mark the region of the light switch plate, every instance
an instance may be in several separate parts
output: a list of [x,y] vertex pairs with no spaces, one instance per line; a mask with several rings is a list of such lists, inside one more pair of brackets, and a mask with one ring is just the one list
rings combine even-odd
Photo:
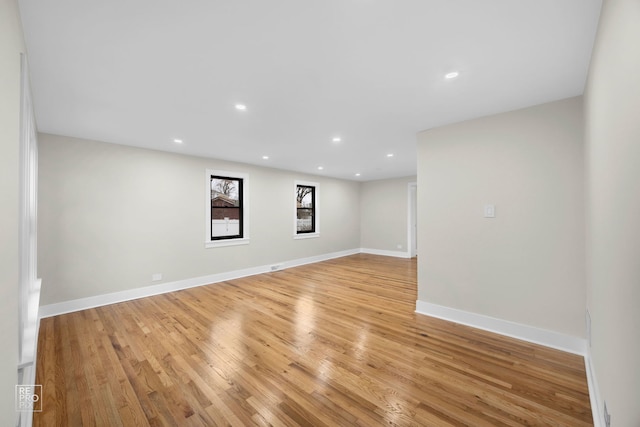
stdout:
[[490,204],[486,204],[484,207],[484,217],[487,218],[494,218],[495,216],[495,205]]

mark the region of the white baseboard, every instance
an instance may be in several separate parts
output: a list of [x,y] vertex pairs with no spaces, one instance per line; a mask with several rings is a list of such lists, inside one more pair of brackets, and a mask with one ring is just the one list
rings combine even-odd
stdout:
[[567,352],[584,356],[586,353],[586,340],[584,339],[547,330],[465,311],[417,300],[416,303],[416,313],[422,314],[435,317],[503,335]]
[[604,420],[604,415],[601,410],[603,407],[603,402],[600,396],[599,388],[595,372],[595,368],[593,365],[593,361],[590,350],[587,350],[585,357],[585,367],[589,391],[594,427],[604,427],[606,424]]
[[198,277],[131,289],[123,291],[89,297],[41,306],[39,312],[40,318],[44,318],[77,311],[161,294],[189,288],[201,286],[269,272],[351,255],[359,253],[359,248],[304,258],[275,263],[267,265]]
[[403,258],[410,258],[410,256],[409,252],[395,251],[384,250],[365,248],[361,248],[360,251],[362,253],[370,254],[374,255],[378,255],[394,257]]
[[[591,357],[588,351],[587,340],[559,333],[439,305],[416,300],[416,313],[439,318],[534,343],[584,356],[592,410],[595,427],[604,426],[601,410],[602,403]],[[161,284],[41,306],[39,310],[39,318],[43,318],[136,299],[220,282],[323,261],[361,253],[406,258],[410,257],[410,253],[361,248],[342,251],[228,272],[164,283]]]
[[491,317],[417,300],[416,305],[416,313],[438,318],[488,331],[567,352],[583,356],[585,361],[585,368],[587,379],[594,427],[605,427],[604,418],[601,410],[603,403],[600,397],[599,390],[591,355],[588,346],[588,341],[584,339],[547,330],[504,320]]
[[348,250],[336,252],[315,256],[292,260],[282,263],[282,268],[290,268],[299,266],[328,260],[342,257],[357,254],[362,251],[359,249],[352,249]]

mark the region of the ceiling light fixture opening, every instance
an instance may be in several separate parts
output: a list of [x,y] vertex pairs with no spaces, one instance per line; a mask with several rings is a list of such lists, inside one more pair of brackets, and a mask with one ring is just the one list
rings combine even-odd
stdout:
[[394,154],[393,153],[389,153],[385,156],[389,158],[394,157]]
[[246,105],[242,104],[238,104],[240,103],[236,104],[235,103],[235,108],[240,111],[246,111],[247,109]]
[[459,72],[455,71],[451,71],[453,72],[446,73],[444,77],[449,80],[453,79],[459,76]]
[[332,142],[337,143],[342,141],[341,137],[333,137],[332,140]]
[[262,158],[264,160],[268,160],[269,158],[269,156],[267,155],[263,155]]
[[178,138],[174,138],[173,141],[174,143],[178,144],[182,144],[183,142],[183,140]]
[[322,170],[325,168],[322,166],[318,166],[317,168],[318,170]]

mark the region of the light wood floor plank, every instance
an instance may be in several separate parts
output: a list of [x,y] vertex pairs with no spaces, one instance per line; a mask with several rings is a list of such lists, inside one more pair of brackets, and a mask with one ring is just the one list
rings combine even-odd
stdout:
[[591,426],[592,422],[584,363],[581,357],[414,313],[416,297],[416,261],[363,254],[136,300],[41,320],[36,382],[43,385],[43,412],[34,414],[34,426],[120,425],[125,426],[379,426],[513,426],[530,425]]

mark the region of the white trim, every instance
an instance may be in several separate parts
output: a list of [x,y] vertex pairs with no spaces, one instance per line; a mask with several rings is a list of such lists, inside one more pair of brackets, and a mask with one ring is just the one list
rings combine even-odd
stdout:
[[305,233],[301,234],[297,234],[293,236],[293,239],[297,239],[295,240],[301,239],[305,239],[316,238],[320,237],[320,234],[318,233]]
[[221,240],[209,241],[205,242],[205,248],[223,247],[227,246],[244,245],[250,243],[250,239],[246,238],[238,238],[234,239],[225,239]]
[[376,249],[366,248],[361,248],[360,251],[362,253],[377,255],[394,257],[401,258],[411,258],[410,254],[409,252],[393,251]]
[[535,327],[478,314],[417,300],[416,303],[416,313],[438,318],[469,326],[537,344],[567,352],[584,356],[587,348],[585,339]]
[[360,253],[360,249],[350,249],[352,250],[347,250],[303,258],[288,261],[281,264],[283,266],[280,268],[290,268],[324,261],[337,258],[353,255]]
[[413,257],[417,255],[417,229],[414,230],[413,224],[417,222],[417,205],[417,182],[408,182],[407,223],[407,249],[410,257]]
[[600,395],[594,367],[587,339],[580,338],[526,325],[438,305],[419,300],[416,300],[416,313],[438,318],[488,331],[567,352],[583,356],[584,360],[594,427],[604,427],[605,423],[601,409],[603,405]]
[[[451,308],[416,300],[416,313],[446,320],[557,349],[584,356],[594,427],[603,427],[604,425],[600,409],[601,402],[595,371],[590,353],[587,347],[587,340],[542,329]],[[41,306],[37,326],[39,330],[39,319],[87,309],[161,294],[220,282],[328,260],[356,254],[363,253],[404,258],[409,258],[409,253],[359,248],[292,260],[284,262],[171,282],[113,293],[84,298]]]
[[273,271],[272,266],[277,270],[323,261],[359,253],[359,249],[353,249],[310,257],[292,260],[286,262],[249,268],[170,282],[157,285],[143,287],[117,292],[46,305],[40,307],[40,318],[44,318],[91,308],[142,298],[189,288],[196,287]]
[[[249,197],[249,173],[234,172],[215,169],[205,169],[205,176],[205,248],[210,248],[250,244],[250,219],[249,214],[250,210]],[[242,237],[233,239],[229,239],[211,240],[211,229],[212,225],[211,214],[211,175],[242,179],[242,185],[243,223],[242,221],[243,230]]]
[[[20,104],[19,171],[19,236],[18,325],[18,356],[17,373],[20,384],[35,384],[35,365],[37,358],[38,314],[40,295],[41,281],[37,277],[37,240],[38,156],[37,127],[34,116],[29,78],[29,69],[27,57],[23,52],[20,56],[20,91]],[[32,423],[32,412],[22,412],[17,419],[19,427],[30,427]]]
[[595,372],[595,368],[593,365],[593,361],[590,350],[588,350],[585,356],[585,367],[588,385],[590,401],[592,412],[594,427],[604,427],[606,424],[604,420],[604,415],[601,410],[603,403],[599,392],[599,388]]

